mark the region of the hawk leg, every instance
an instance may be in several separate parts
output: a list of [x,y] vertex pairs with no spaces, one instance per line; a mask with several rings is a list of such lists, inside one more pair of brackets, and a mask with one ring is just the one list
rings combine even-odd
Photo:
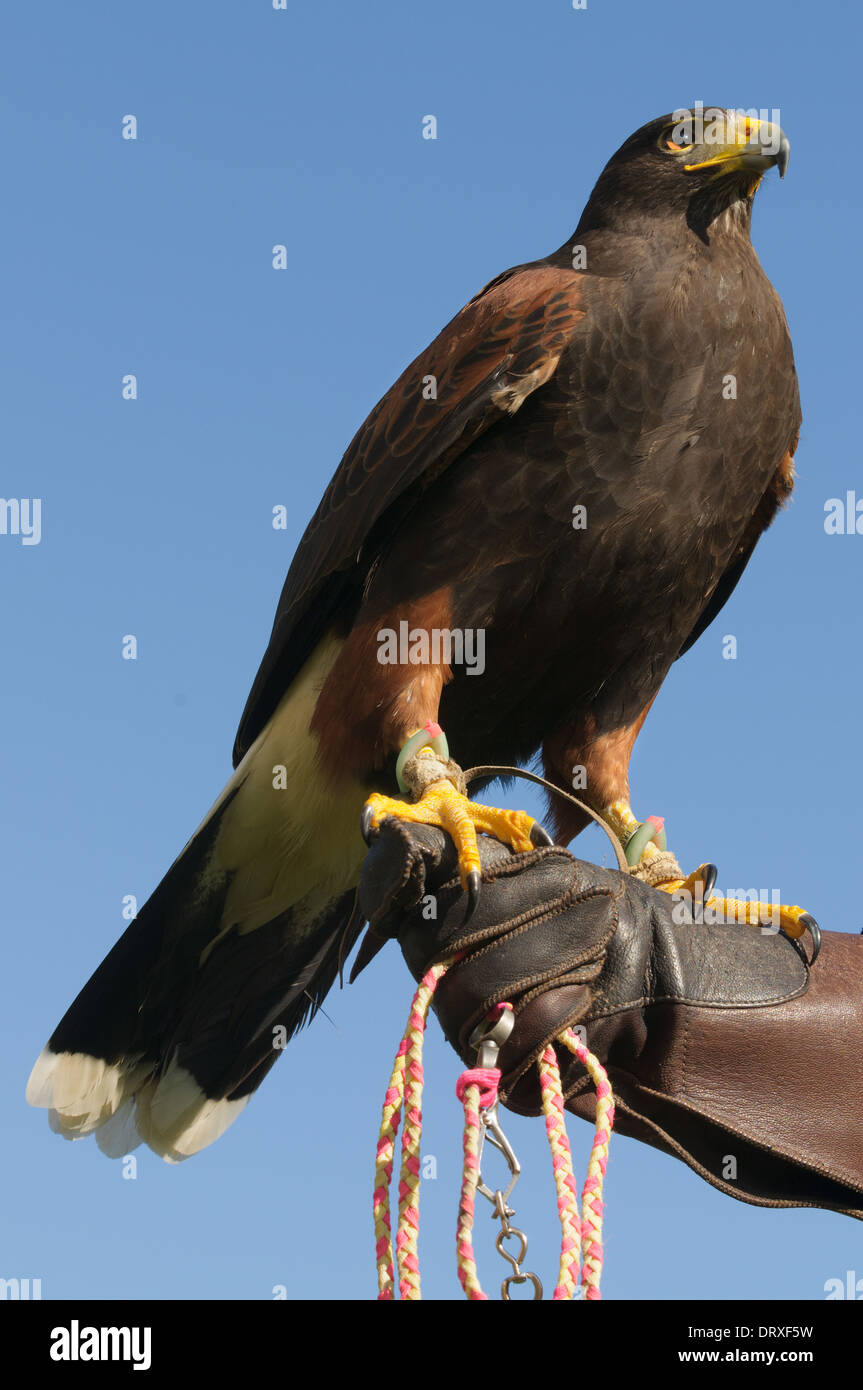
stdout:
[[[563,724],[545,744],[543,752],[547,773],[565,789],[576,768],[585,775],[579,785],[586,788],[590,801],[622,843],[632,875],[651,886],[671,894],[687,895],[695,912],[703,912],[704,922],[741,922],[774,931],[780,930],[796,940],[807,931],[812,935],[816,955],[820,938],[818,925],[808,912],[797,906],[774,905],[756,901],[711,896],[717,874],[716,866],[705,862],[686,877],[673,853],[667,849],[663,819],[653,816],[639,823],[630,806],[628,767],[635,740],[651,707],[651,700],[632,723],[600,733],[592,716]],[[583,813],[557,805],[551,808],[560,844],[566,844],[587,824]]]
[[400,789],[412,800],[399,800],[374,792],[365,803],[362,819],[362,831],[367,840],[384,818],[391,816],[405,821],[423,823],[441,828],[451,836],[457,848],[462,887],[469,893],[469,914],[478,902],[481,879],[481,866],[477,838],[478,833],[490,834],[520,854],[552,841],[542,825],[525,812],[495,808],[469,800],[461,768],[449,756],[445,738],[437,724],[429,722],[409,738],[400,755],[397,770]]
[[813,938],[814,958],[820,948],[820,930],[816,921],[805,909],[795,905],[774,905],[759,901],[710,896],[718,873],[715,865],[706,862],[684,877],[675,857],[666,847],[663,820],[651,815],[643,824],[637,821],[627,801],[619,800],[605,808],[602,815],[623,843],[631,874],[659,890],[674,894],[688,894],[690,903],[699,903],[706,922],[739,922],[774,930],[796,939],[808,931]]

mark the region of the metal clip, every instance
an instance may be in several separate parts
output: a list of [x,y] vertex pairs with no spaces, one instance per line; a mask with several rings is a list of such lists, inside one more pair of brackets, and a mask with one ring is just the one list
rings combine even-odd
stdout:
[[509,1037],[514,1027],[514,1012],[510,1009],[504,1009],[497,1020],[491,1026],[486,1019],[482,1021],[473,1029],[467,1044],[477,1050],[477,1066],[490,1068],[495,1066],[500,1048]]
[[[531,1283],[534,1301],[542,1298],[542,1285],[537,1275],[521,1270],[520,1265],[527,1252],[528,1237],[519,1229],[510,1225],[510,1219],[515,1213],[509,1205],[509,1199],[521,1174],[521,1165],[501,1126],[498,1116],[498,1101],[480,1112],[481,1128],[478,1149],[479,1168],[477,1189],[493,1206],[492,1218],[500,1221],[501,1227],[495,1243],[498,1253],[512,1266],[513,1272],[501,1284],[502,1299],[510,1301],[510,1286]],[[477,1048],[477,1067],[487,1069],[496,1068],[500,1048],[509,1036],[514,1026],[513,1010],[506,1009],[492,1026],[483,1021],[470,1034],[469,1045]],[[505,1190],[489,1188],[481,1177],[481,1161],[486,1139],[503,1155],[512,1176]],[[505,1248],[505,1242],[511,1238],[518,1239],[518,1254],[514,1255]]]
[[[521,1175],[521,1165],[499,1122],[497,1115],[497,1102],[481,1114],[482,1131],[480,1136],[478,1157],[481,1165],[482,1153],[486,1139],[503,1155],[512,1177],[502,1195],[504,1204],[507,1203]],[[494,1205],[499,1192],[493,1192],[479,1177],[476,1189]],[[513,1216],[513,1211],[506,1206],[506,1215]]]

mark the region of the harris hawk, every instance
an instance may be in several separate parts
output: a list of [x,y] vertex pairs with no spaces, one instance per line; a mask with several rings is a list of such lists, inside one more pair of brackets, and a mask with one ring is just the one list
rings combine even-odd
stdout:
[[[68,1010],[32,1070],[27,1100],[52,1111],[52,1127],[69,1139],[95,1132],[105,1153],[121,1156],[143,1140],[168,1161],[181,1160],[215,1140],[244,1107],[290,1036],[321,1003],[362,926],[355,905],[366,831],[388,813],[440,824],[456,838],[465,888],[478,892],[476,832],[492,834],[523,850],[543,834],[529,816],[470,803],[441,731],[461,764],[524,763],[541,751],[548,778],[569,789],[575,766],[585,770],[584,798],[639,851],[636,872],[660,883],[662,851],[650,822],[641,827],[629,807],[628,763],[636,736],[670,667],[718,614],[791,486],[801,407],[784,310],[750,243],[752,200],[765,169],[787,166],[788,141],[776,125],[719,108],[666,115],[641,127],[603,169],[574,233],[557,252],[499,274],[464,307],[404,372],[359,428],[300,543],[281,594],[271,638],[240,722],[231,780],[165,877]],[[588,823],[583,811],[553,808],[555,839],[565,844]],[[408,801],[390,798],[397,776]]]

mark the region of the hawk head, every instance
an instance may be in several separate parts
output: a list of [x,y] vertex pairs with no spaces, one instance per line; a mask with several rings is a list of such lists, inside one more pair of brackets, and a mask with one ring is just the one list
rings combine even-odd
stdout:
[[753,195],[765,171],[775,165],[783,177],[789,161],[790,144],[778,124],[729,108],[700,106],[689,109],[680,109],[649,122],[629,137],[610,159],[595,186],[580,226],[585,230],[592,226],[631,227],[633,218],[682,217],[694,229],[702,233],[723,212],[739,203],[746,225]]

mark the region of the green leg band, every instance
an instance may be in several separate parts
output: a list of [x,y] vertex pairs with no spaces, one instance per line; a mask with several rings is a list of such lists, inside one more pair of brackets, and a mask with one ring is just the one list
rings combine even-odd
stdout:
[[429,722],[424,728],[419,730],[406,741],[399,754],[396,766],[396,776],[399,789],[402,793],[407,793],[408,788],[403,779],[403,769],[406,761],[417,753],[422,747],[431,746],[438,757],[445,760],[449,758],[449,751],[447,739],[439,725]]
[[651,842],[655,843],[660,851],[665,851],[667,847],[667,840],[664,828],[658,829],[648,821],[641,824],[628,840],[625,847],[625,853],[627,864],[631,867],[637,865],[646,846]]

